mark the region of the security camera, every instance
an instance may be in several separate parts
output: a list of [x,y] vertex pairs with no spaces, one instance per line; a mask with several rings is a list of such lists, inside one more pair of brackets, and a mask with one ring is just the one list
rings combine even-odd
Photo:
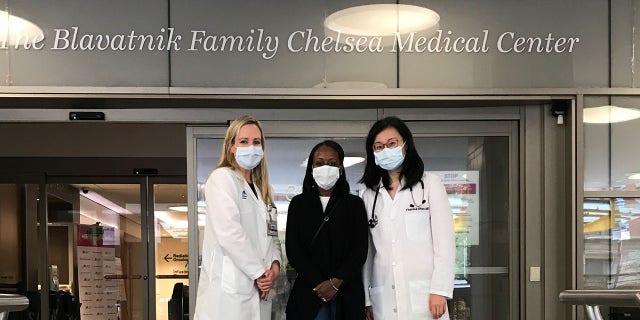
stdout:
[[83,188],[81,189],[84,194],[86,194],[90,191],[86,188]]

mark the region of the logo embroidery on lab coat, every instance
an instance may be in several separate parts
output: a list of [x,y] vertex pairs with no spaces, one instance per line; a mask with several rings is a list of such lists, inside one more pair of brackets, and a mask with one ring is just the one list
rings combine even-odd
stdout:
[[417,207],[413,206],[405,209],[407,211],[414,211],[423,210],[428,211],[429,209],[429,207]]
[[243,190],[241,194],[241,198],[244,200],[248,199],[247,198],[247,194],[245,190]]

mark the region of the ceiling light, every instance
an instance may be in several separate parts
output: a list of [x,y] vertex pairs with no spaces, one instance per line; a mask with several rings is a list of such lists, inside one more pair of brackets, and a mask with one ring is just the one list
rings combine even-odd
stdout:
[[377,37],[381,38],[381,43],[387,46],[393,44],[396,39],[396,35],[405,35],[413,33],[432,31],[437,29],[440,17],[435,11],[426,8],[413,5],[399,4],[373,4],[346,8],[333,13],[326,18],[324,22],[325,30],[325,35],[343,42],[349,37],[359,38],[364,37]]
[[[170,206],[166,209],[179,212],[187,212],[188,210],[188,206],[185,204],[182,205]],[[206,212],[206,208],[205,210],[206,205],[204,201],[198,201],[198,211],[199,213],[203,213]]]
[[170,210],[180,212],[186,212],[188,211],[188,207],[185,205],[181,205],[183,206],[172,206],[167,208]]
[[377,82],[361,81],[342,81],[328,82],[324,81],[324,82],[314,85],[313,88],[317,88],[340,89],[385,89],[389,87],[386,84]]
[[185,219],[180,218],[176,218],[169,214],[168,212],[164,211],[155,211],[154,213],[156,218],[168,224],[168,226],[175,228],[182,229],[186,229],[188,226],[188,221]]
[[[173,206],[167,208],[170,210],[180,212],[186,212],[188,211],[188,207],[186,205],[184,206]],[[206,210],[205,207],[201,206],[198,206],[198,211],[199,213],[203,213],[207,211]]]
[[88,199],[110,210],[119,214],[133,214],[132,212],[118,205],[107,199],[101,195],[93,191],[84,192],[79,190],[79,194],[83,197]]
[[8,13],[8,12],[0,9],[0,48],[5,49],[12,46],[24,46],[28,44],[31,45],[44,40],[44,35],[42,29],[35,24],[27,20]]
[[365,161],[365,158],[363,157],[345,157],[344,160],[344,167],[349,167],[354,165]]
[[[344,158],[344,162],[343,163],[345,168],[349,167],[362,162],[365,161],[365,158],[361,157],[349,157],[349,156]],[[300,165],[301,167],[305,167],[306,168],[308,160],[309,159],[305,159]]]
[[602,107],[586,108],[583,111],[583,121],[586,123],[616,123],[633,120],[639,118],[640,118],[640,110],[633,108],[628,108],[613,106],[600,106]]
[[630,174],[628,178],[628,179],[639,180],[640,180],[640,172],[636,172],[631,174]]

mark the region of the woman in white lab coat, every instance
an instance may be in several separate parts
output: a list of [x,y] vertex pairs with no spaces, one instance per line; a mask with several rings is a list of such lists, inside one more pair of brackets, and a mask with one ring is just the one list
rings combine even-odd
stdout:
[[361,180],[365,187],[361,194],[367,210],[370,228],[370,241],[368,257],[363,270],[367,319],[386,320],[449,319],[446,300],[452,298],[455,272],[455,247],[453,217],[444,186],[439,178],[433,174],[424,171],[424,165],[415,147],[412,135],[406,124],[396,117],[389,117],[377,121],[370,130],[366,142],[367,161],[364,174]]
[[226,133],[220,161],[217,168],[210,175],[204,187],[204,195],[207,206],[202,255],[202,264],[199,280],[194,320],[219,320],[223,319],[256,320],[271,319],[271,301],[269,293],[273,288],[280,271],[281,251],[277,234],[276,215],[272,193],[269,185],[266,160],[263,155],[264,149],[264,138],[261,127],[258,121],[248,116],[242,116],[231,123]]

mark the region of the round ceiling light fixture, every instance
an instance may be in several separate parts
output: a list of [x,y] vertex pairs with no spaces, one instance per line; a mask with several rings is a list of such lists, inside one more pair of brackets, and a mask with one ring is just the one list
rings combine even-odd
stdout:
[[34,23],[30,21],[11,14],[3,10],[0,10],[0,49],[6,49],[10,47],[32,45],[44,40],[44,34],[40,28]]
[[434,11],[420,6],[401,4],[372,4],[346,8],[333,13],[327,17],[324,22],[325,30],[325,35],[333,38],[340,42],[344,42],[347,37],[359,38],[364,37],[369,38],[380,37],[383,45],[390,45],[394,43],[396,39],[396,35],[405,35],[413,33],[434,32],[438,27],[440,16]]
[[616,123],[628,121],[640,118],[640,110],[633,108],[629,108],[614,106],[599,106],[601,107],[588,108],[584,108],[583,113],[583,119],[584,123]]
[[9,47],[31,45],[44,40],[44,34],[42,29],[32,22],[23,18],[10,14],[4,10],[0,10],[0,48],[5,49]]

